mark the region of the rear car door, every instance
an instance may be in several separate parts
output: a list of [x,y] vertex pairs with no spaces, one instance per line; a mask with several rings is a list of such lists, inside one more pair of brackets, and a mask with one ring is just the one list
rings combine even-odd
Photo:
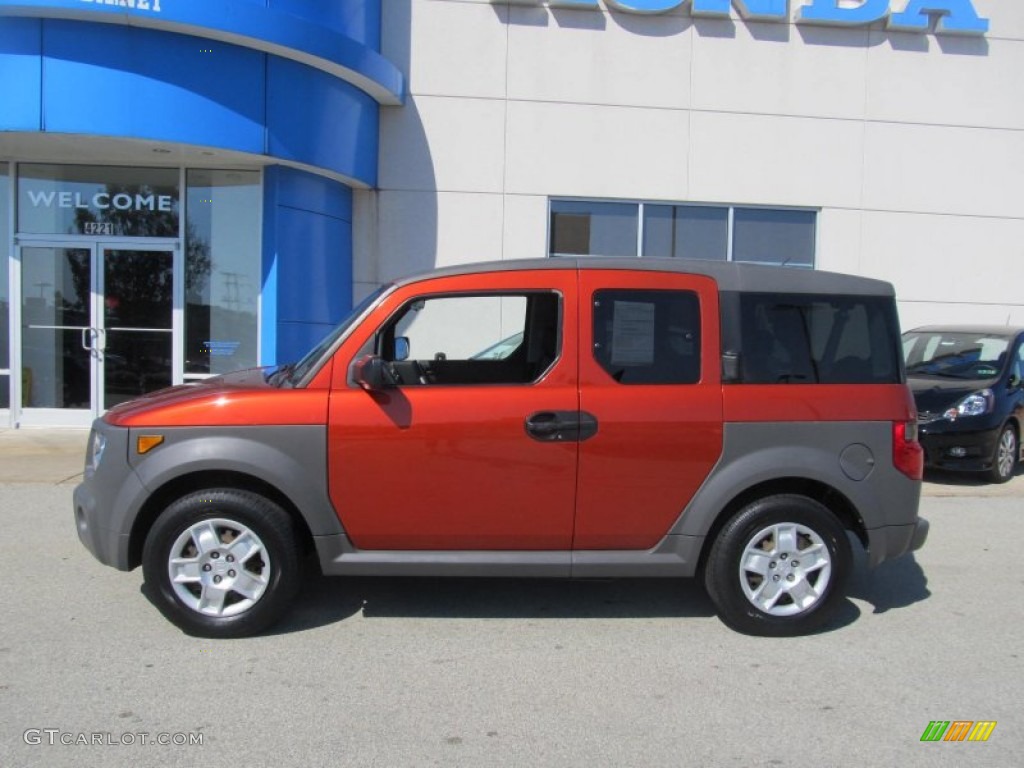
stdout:
[[[351,541],[361,550],[570,550],[576,490],[577,445],[572,427],[578,418],[576,274],[574,270],[536,270],[441,277],[406,285],[391,294],[348,340],[336,354],[329,420],[330,496]],[[352,381],[352,364],[370,354],[385,358],[398,384],[382,391],[366,392]]]
[[580,444],[579,485],[574,542],[575,550],[650,549],[666,534],[718,460],[722,449],[722,407],[718,294],[715,282],[706,276],[667,273],[580,270],[580,411],[597,422],[596,436]]

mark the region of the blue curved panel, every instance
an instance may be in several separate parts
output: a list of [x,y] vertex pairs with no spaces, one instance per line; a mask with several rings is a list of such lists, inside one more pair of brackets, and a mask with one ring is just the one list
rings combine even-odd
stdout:
[[121,137],[136,137],[219,147],[259,154],[264,153],[264,55],[247,49],[159,31],[63,21],[43,22],[43,79],[44,131],[93,134]]
[[[300,0],[279,0],[271,6],[235,0],[145,0],[144,5],[136,0],[134,8],[92,0],[0,0],[0,15],[75,20],[146,28],[185,34],[231,43],[303,63],[355,85],[383,104],[401,104],[404,96],[404,78],[397,68],[364,42],[348,35],[350,31],[369,40],[380,17],[374,18],[375,2],[365,6],[362,17],[352,0],[346,0],[332,13]],[[331,20],[331,27],[308,19]],[[278,9],[299,8],[303,15]],[[345,28],[343,32],[335,31],[334,24]]]
[[267,68],[267,118],[268,154],[284,159],[302,162],[329,169],[364,182],[372,187],[376,184],[378,147],[378,106],[370,97],[348,84],[330,77],[322,72],[288,60],[271,57]]
[[0,25],[0,81],[3,85],[0,94],[0,130],[13,131],[37,131],[41,129],[41,77],[40,56],[42,44],[41,21],[30,19],[5,19]]
[[265,155],[328,170],[372,187],[376,183],[379,107],[374,99],[354,86],[307,65],[222,42],[137,27],[52,20],[0,18],[0,74],[6,87],[0,91],[0,130],[30,130],[144,139],[215,147]]

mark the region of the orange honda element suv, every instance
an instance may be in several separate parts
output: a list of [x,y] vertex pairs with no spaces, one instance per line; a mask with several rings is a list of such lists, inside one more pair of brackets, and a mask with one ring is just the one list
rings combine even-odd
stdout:
[[400,280],[379,289],[301,361],[294,365],[241,372],[170,389],[115,407],[95,422],[74,507],[79,537],[99,561],[126,571],[141,565],[155,602],[167,617],[188,632],[216,638],[258,633],[286,612],[302,582],[300,563],[312,552],[324,574],[539,577],[701,577],[723,621],[738,631],[785,636],[815,629],[841,604],[856,538],[872,566],[921,547],[929,527],[918,515],[922,460],[913,401],[906,386],[893,288],[887,283],[839,274],[728,263],[580,258],[480,264]]

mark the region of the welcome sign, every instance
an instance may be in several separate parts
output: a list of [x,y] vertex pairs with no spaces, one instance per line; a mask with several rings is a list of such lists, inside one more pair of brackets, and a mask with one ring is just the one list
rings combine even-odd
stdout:
[[[792,0],[799,4],[795,17],[795,23],[850,27],[859,27],[884,22],[887,29],[900,32],[928,33],[934,20],[936,34],[984,35],[989,30],[989,20],[979,16],[971,0],[901,0],[831,0]],[[788,22],[791,17],[790,0],[603,0],[604,5],[611,10],[639,14],[657,14],[687,7],[691,16],[702,18],[728,18],[733,8],[746,20]],[[556,8],[600,10],[601,0],[506,0],[513,5],[546,6]],[[504,5],[505,0],[491,0]]]

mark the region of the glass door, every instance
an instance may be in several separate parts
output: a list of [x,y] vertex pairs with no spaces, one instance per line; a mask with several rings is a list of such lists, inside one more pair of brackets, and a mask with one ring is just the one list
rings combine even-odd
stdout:
[[174,280],[173,250],[140,250],[133,248],[102,248],[102,319],[97,325],[96,362],[100,365],[98,388],[100,395],[99,410],[103,411],[117,404],[150,392],[170,386],[173,381],[174,334],[173,329]]
[[20,247],[20,324],[18,400],[22,425],[87,426],[95,416],[116,404],[181,381],[181,364],[175,354],[179,313],[175,311],[175,249],[171,246],[90,243],[81,245],[31,244]]
[[92,358],[97,336],[93,320],[92,284],[94,268],[93,249],[86,247],[59,247],[27,246],[21,248],[20,268],[21,310],[20,364],[12,372],[20,371],[20,380],[14,384],[20,391],[19,404],[25,414],[32,412],[33,416],[25,421],[30,424],[69,426],[88,423],[92,413],[93,369]]

